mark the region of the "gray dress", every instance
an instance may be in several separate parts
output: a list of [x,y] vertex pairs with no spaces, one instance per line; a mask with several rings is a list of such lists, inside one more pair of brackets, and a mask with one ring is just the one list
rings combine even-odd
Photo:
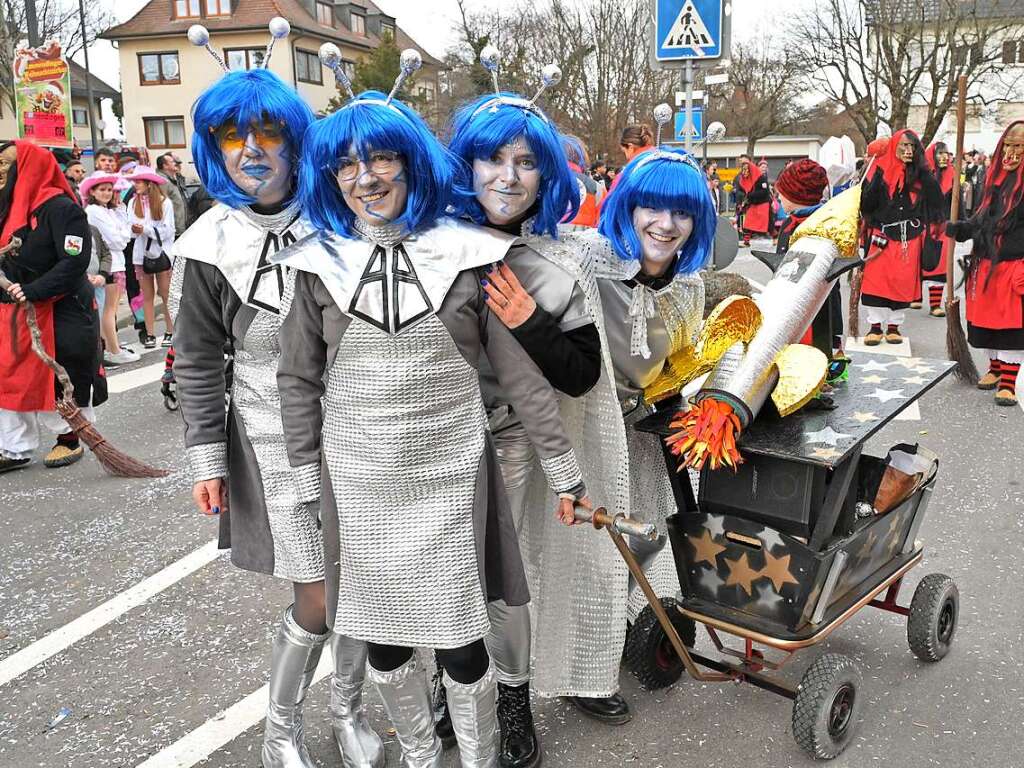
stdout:
[[281,255],[282,262],[300,271],[281,337],[282,354],[278,373],[289,459],[308,481],[304,497],[322,496],[330,617],[336,632],[379,644],[455,648],[482,638],[488,630],[487,599],[503,599],[510,605],[524,605],[529,598],[517,541],[486,421],[476,366],[484,350],[535,445],[550,486],[557,492],[582,493],[582,478],[569,441],[563,433],[555,393],[512,335],[487,309],[477,268],[501,260],[515,239],[448,218],[404,240],[385,230],[367,233],[359,240],[318,233]]
[[[185,429],[185,441],[193,482],[226,476],[230,504],[220,520],[220,547],[232,549],[232,560],[237,566],[297,582],[313,582],[323,579],[323,546],[315,509],[300,499],[294,476],[287,463],[276,377],[281,303],[287,276],[284,268],[270,263],[269,257],[309,233],[309,227],[294,208],[268,217],[218,204],[198,219],[174,245],[171,306],[175,324],[175,372]],[[225,414],[225,346],[235,352],[230,407]]]

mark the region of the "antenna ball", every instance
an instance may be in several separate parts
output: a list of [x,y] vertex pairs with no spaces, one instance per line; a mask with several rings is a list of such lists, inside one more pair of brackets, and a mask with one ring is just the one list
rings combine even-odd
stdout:
[[209,31],[202,25],[197,24],[192,26],[188,29],[187,36],[191,43],[196,46],[204,46],[208,44],[210,37]]
[[541,79],[545,87],[550,87],[558,84],[562,79],[562,72],[560,68],[557,64],[552,63],[543,67],[541,71]]
[[290,25],[287,19],[277,16],[270,20],[269,25],[269,31],[273,38],[280,39],[287,37],[290,32]]
[[400,67],[403,72],[410,73],[416,71],[422,67],[422,58],[420,53],[414,49],[410,48],[402,51],[400,58]]
[[497,47],[493,45],[489,45],[484,47],[480,54],[480,62],[483,67],[492,73],[497,71],[500,59],[500,53]]
[[661,103],[654,108],[653,113],[654,119],[659,125],[663,125],[669,122],[672,118],[674,113],[672,107],[666,103]]
[[337,45],[326,41],[319,49],[319,59],[323,65],[330,69],[334,69],[341,60],[341,52]]

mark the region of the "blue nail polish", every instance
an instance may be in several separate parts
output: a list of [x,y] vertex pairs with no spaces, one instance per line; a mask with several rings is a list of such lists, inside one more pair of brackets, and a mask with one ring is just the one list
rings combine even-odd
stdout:
[[482,286],[486,286],[488,285],[488,281],[485,279],[481,279],[481,281],[480,281]]
[[215,506],[213,507],[212,508],[212,514],[217,515],[221,514],[220,513],[220,508],[219,506]]

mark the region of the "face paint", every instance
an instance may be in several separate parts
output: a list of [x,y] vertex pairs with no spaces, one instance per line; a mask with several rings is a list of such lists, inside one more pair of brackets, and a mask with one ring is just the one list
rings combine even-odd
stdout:
[[674,258],[686,243],[693,231],[693,218],[683,211],[660,210],[638,207],[633,210],[633,224],[636,235],[640,242],[642,251],[642,269],[647,275],[658,276],[664,273]]
[[499,148],[490,158],[473,160],[474,191],[477,201],[483,209],[489,222],[500,225],[512,223],[521,219],[537,200],[541,180],[541,176],[536,157],[523,136]]
[[1024,156],[1024,126],[1014,126],[1007,134],[1003,142],[1003,147],[1002,160],[1003,166],[1006,171],[1014,171],[1019,167]]
[[404,211],[408,192],[405,166],[402,156],[392,150],[368,150],[366,162],[359,158],[354,146],[350,147],[348,155],[340,159],[336,177],[345,203],[356,216],[367,224],[378,226],[399,218]]
[[0,152],[0,190],[6,186],[11,167],[16,166],[17,154],[16,146],[13,144]]
[[897,158],[902,162],[908,164],[913,161],[914,153],[914,144],[909,138],[901,138],[897,145],[896,152]]
[[232,124],[227,124],[217,131],[217,137],[227,172],[232,181],[244,192],[255,199],[259,205],[266,206],[278,204],[287,198],[291,192],[292,172],[292,153],[285,136],[282,123],[267,121],[260,126],[251,125],[244,133]]

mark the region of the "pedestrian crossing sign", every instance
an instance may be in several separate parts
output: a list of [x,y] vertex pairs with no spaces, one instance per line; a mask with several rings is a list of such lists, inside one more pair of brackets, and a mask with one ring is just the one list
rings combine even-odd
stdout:
[[[692,107],[692,125],[689,132],[691,140],[699,140],[703,138],[703,109],[699,107]],[[674,135],[673,140],[676,142],[685,142],[686,138],[686,118],[685,111],[680,111],[675,114],[674,118]]]
[[726,6],[731,0],[654,0],[654,49],[656,61],[664,63],[722,58],[723,53],[723,32]]

